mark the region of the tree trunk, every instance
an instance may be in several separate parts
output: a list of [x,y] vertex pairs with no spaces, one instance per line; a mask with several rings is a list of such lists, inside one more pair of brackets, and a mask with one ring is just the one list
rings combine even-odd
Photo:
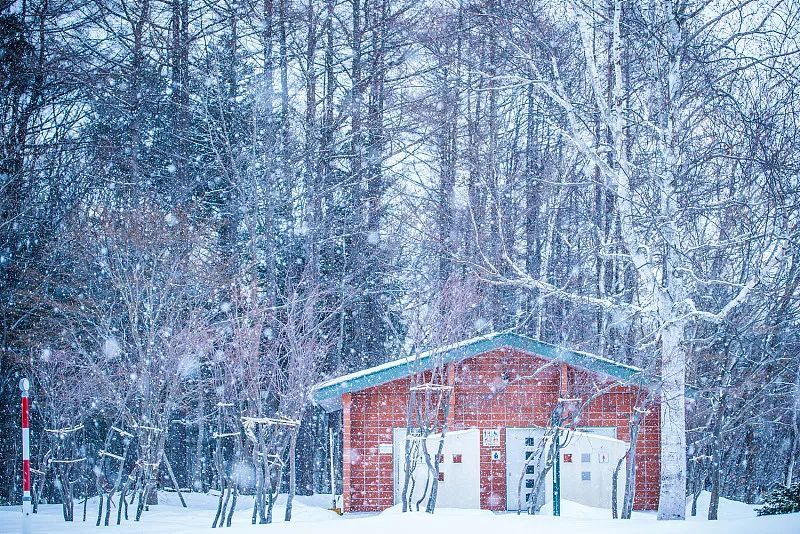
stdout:
[[273,508],[274,508],[276,492],[274,490],[276,484],[275,480],[277,479],[277,484],[280,485],[280,476],[274,477],[273,468],[270,464],[267,471],[268,490],[267,497],[267,502],[266,523],[272,523]]
[[[168,458],[165,451],[163,451],[162,455],[168,474],[178,496],[183,508],[186,508],[187,506],[178,484],[172,468]],[[153,504],[158,504],[157,501]]]
[[230,509],[227,515],[226,521],[225,523],[227,527],[231,527],[232,519],[233,515],[236,508],[238,493],[238,485],[235,481],[232,490],[233,495]]
[[712,456],[710,468],[710,477],[712,486],[708,514],[708,520],[714,520],[718,519],[718,511],[720,494],[721,472],[721,465],[722,445],[720,441],[720,430],[721,421],[715,421],[712,445]]
[[621,515],[621,519],[630,519],[632,514],[636,491],[637,444],[640,427],[643,414],[635,413],[630,424],[630,446],[626,456],[626,484]]
[[193,490],[199,492],[205,492],[204,468],[205,456],[205,432],[206,428],[205,417],[205,397],[202,386],[197,388],[198,392],[198,423],[197,438],[195,446],[195,451],[193,475]]
[[[534,87],[531,83],[527,89],[527,118],[525,160],[526,169],[525,174],[525,240],[526,252],[525,256],[526,272],[536,279],[541,278],[541,245],[542,239],[540,225],[540,213],[542,201],[538,143],[538,132],[539,122],[534,119],[538,116],[534,95]],[[535,321],[538,316],[541,305],[538,301],[539,295],[538,290],[532,290],[528,296],[528,312]],[[535,337],[541,334],[534,331]],[[532,71],[529,75],[534,80]]]
[[617,520],[618,516],[618,500],[617,496],[618,488],[618,480],[619,474],[621,467],[627,456],[627,452],[626,455],[619,459],[613,473],[612,478],[612,489],[611,502],[612,518]]
[[253,445],[252,460],[255,471],[256,481],[254,499],[254,504],[251,524],[256,524],[257,520],[261,523],[266,523],[264,504],[264,479],[263,454],[261,454],[263,450],[264,432],[263,428],[259,424],[257,442]]
[[795,466],[797,457],[800,456],[800,365],[796,372],[794,388],[794,404],[791,416],[792,420],[789,429],[789,452],[784,475],[784,486],[790,487],[794,479]]
[[685,416],[685,370],[686,366],[684,349],[681,345],[683,325],[673,323],[663,328],[661,345],[662,351],[661,428],[660,442],[661,446],[661,474],[658,519],[663,520],[685,519],[686,453]]
[[407,405],[406,422],[406,432],[404,442],[404,480],[402,492],[402,512],[409,512],[410,496],[409,489],[413,492],[413,488],[410,487],[413,470],[411,463],[412,453],[412,443],[409,438],[413,427],[412,417],[415,412],[415,402],[416,396],[411,394]]
[[452,390],[447,390],[447,392],[443,391],[440,394],[445,395],[442,418],[443,422],[442,430],[435,458],[434,459],[432,472],[433,476],[432,481],[431,494],[426,507],[426,512],[432,514],[435,509],[438,493],[439,471],[440,459],[442,455],[447,429],[447,424],[449,413]]
[[220,483],[220,493],[216,513],[214,519],[212,523],[212,528],[216,528],[221,519],[223,512],[223,504],[225,493],[225,487],[223,483]]
[[285,521],[290,521],[292,516],[292,510],[293,500],[296,490],[296,447],[299,428],[294,428],[292,433],[289,450],[289,484],[285,514]]

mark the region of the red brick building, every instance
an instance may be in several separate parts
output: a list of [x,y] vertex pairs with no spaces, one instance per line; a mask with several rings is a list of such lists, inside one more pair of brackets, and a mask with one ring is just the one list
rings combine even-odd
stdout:
[[[330,412],[341,410],[343,431],[343,506],[345,511],[380,511],[395,504],[396,455],[391,448],[396,429],[405,429],[411,376],[437,365],[446,365],[453,388],[448,420],[448,432],[469,429],[491,430],[491,435],[500,440],[480,443],[480,508],[499,511],[512,508],[507,490],[506,455],[510,445],[506,443],[506,430],[546,426],[559,399],[581,399],[588,402],[572,425],[629,442],[629,421],[634,409],[646,396],[648,385],[639,369],[586,353],[564,349],[517,334],[504,333],[485,336],[420,354],[415,358],[404,358],[321,383],[313,389],[312,400]],[[659,406],[651,402],[641,424],[637,445],[635,509],[657,509],[659,486]]]

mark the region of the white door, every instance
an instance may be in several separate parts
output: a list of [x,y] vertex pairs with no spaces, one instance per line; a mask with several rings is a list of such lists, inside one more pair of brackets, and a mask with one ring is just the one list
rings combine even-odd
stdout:
[[[526,509],[528,501],[534,486],[534,481],[539,472],[540,467],[536,462],[536,455],[541,449],[544,432],[543,428],[506,428],[506,501],[508,510]],[[539,490],[539,506],[545,502],[546,489]]]
[[[459,431],[453,431],[446,434],[439,466],[437,498],[436,504],[437,508],[467,508],[476,509],[480,508],[480,434],[478,428]],[[405,428],[394,428],[393,433],[394,495],[395,504],[402,501],[403,486],[405,482]],[[421,498],[420,511],[425,509],[430,491],[426,486],[430,484],[429,471],[423,458],[418,458],[413,474],[413,487],[410,501],[414,507]],[[432,459],[438,450],[439,435],[434,435],[427,438],[427,447]]]
[[[612,493],[612,479],[617,463],[627,452],[628,444],[609,435],[612,430],[600,430],[596,427],[588,431],[584,429],[565,433],[562,438],[561,461],[561,491],[562,499],[576,502],[589,506],[610,509]],[[624,495],[625,477],[625,470],[623,465],[618,482],[618,503],[621,503]]]

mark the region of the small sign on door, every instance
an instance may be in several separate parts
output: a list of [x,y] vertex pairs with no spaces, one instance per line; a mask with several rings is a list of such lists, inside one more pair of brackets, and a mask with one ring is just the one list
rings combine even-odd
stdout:
[[489,447],[498,446],[500,445],[500,433],[499,429],[483,429],[483,446]]

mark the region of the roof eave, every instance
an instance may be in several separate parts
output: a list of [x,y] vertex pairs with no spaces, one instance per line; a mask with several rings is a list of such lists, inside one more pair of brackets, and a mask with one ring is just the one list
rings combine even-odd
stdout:
[[[458,361],[500,348],[510,348],[520,350],[529,354],[552,360],[559,361],[603,375],[613,380],[641,387],[650,388],[654,385],[645,380],[641,370],[589,354],[562,348],[517,334],[503,333],[480,339],[441,353],[442,363]],[[435,351],[431,351],[423,358],[401,361],[396,365],[388,367],[376,373],[359,372],[344,376],[330,383],[322,383],[312,389],[311,396],[312,402],[329,412],[336,411],[342,408],[341,396],[345,393],[357,391],[381,385],[429,368],[427,362],[436,356]],[[350,379],[346,378],[355,375]]]

